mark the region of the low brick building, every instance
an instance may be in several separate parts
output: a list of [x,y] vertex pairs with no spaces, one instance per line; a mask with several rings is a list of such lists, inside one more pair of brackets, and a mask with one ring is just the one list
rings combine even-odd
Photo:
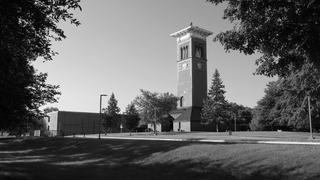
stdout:
[[[99,117],[100,119],[99,113],[78,112],[64,111],[56,111],[54,112],[48,113],[48,118],[46,118],[45,124],[46,128],[52,137],[53,136],[63,136],[75,134],[94,134],[99,133]],[[103,129],[101,126],[101,130]]]

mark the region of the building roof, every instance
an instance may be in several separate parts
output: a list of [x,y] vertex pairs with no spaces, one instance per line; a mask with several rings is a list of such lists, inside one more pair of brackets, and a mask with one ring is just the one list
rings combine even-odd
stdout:
[[189,33],[191,34],[195,34],[204,38],[208,37],[208,36],[212,35],[212,32],[204,29],[197,26],[192,26],[194,25],[190,24],[191,25],[181,30],[174,33],[170,34],[171,37],[175,37],[178,38],[185,35]]
[[201,107],[184,107],[186,108],[181,108],[174,110],[169,113],[174,119],[174,121],[182,121],[180,122],[189,121],[187,122],[196,121],[200,121],[201,119],[200,115],[201,113]]
[[192,107],[187,107],[189,108],[182,108],[174,110],[169,113],[174,119],[174,121],[190,121],[190,119],[192,112]]
[[62,111],[58,110],[60,111],[53,111],[46,114],[50,115],[48,114],[61,113],[68,113],[83,114],[98,114],[100,113],[91,112],[87,112],[73,111]]

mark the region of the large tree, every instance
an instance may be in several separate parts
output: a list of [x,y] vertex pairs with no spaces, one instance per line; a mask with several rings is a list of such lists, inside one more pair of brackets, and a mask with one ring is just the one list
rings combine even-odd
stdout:
[[219,124],[222,123],[226,123],[227,117],[227,102],[225,99],[225,89],[224,91],[225,86],[223,84],[222,79],[221,81],[219,70],[215,69],[212,80],[210,88],[208,92],[207,98],[204,100],[204,104],[202,110],[201,117],[202,115],[202,123],[205,124],[214,124],[218,133],[219,130]]
[[81,9],[79,5],[79,0],[54,0],[50,1],[40,0],[2,0],[0,3],[0,64],[1,62],[0,71],[0,129],[15,129],[20,126],[26,127],[27,124],[43,115],[39,107],[49,102],[57,102],[56,95],[60,94],[57,90],[58,86],[52,85],[46,83],[47,73],[40,73],[32,66],[32,62],[41,57],[46,61],[51,60],[56,53],[51,48],[52,41],[59,41],[66,37],[62,29],[59,28],[57,24],[62,20],[65,21],[70,20],[71,24],[79,25],[79,23],[73,16],[71,10],[76,9]]
[[264,105],[264,97],[255,110],[255,121],[257,117],[262,118],[259,113],[269,111],[272,113],[265,113],[271,118],[279,118],[271,121],[278,123],[276,126],[291,126],[295,129],[303,129],[307,127],[306,118],[307,113],[305,103],[306,95],[310,94],[313,107],[312,110],[312,115],[317,117],[317,113],[320,106],[320,99],[319,95],[320,91],[320,60],[319,62],[320,52],[318,49],[320,45],[320,2],[313,0],[280,1],[274,0],[266,1],[254,0],[250,1],[236,0],[207,0],[216,5],[221,3],[225,3],[226,7],[223,18],[228,20],[235,25],[232,29],[218,34],[214,40],[220,42],[227,51],[236,50],[248,55],[259,53],[262,55],[256,61],[257,66],[256,74],[270,76],[278,76],[281,81],[280,87],[281,95],[276,101],[275,106]]
[[[303,83],[311,83],[314,81],[319,81],[319,76],[315,77],[313,73],[305,73],[302,71],[286,78],[279,78],[277,81],[269,83],[265,92],[265,96],[260,100],[259,100],[257,105],[254,109],[253,118],[251,125],[252,130],[274,130],[278,129],[287,130],[302,130],[304,131],[309,130],[309,125],[308,110],[307,97],[304,90],[302,90]],[[320,128],[320,120],[319,113],[320,103],[319,98],[320,90],[310,92],[311,100],[311,111],[313,122],[313,128],[318,129]]]
[[277,75],[282,76],[287,76],[294,69],[299,69],[305,64],[311,64],[319,69],[320,61],[319,62],[320,53],[318,49],[320,45],[320,2],[313,0],[280,1],[274,0],[265,1],[255,0],[248,1],[238,0],[208,0],[216,5],[225,2],[227,3],[223,18],[228,20],[234,24],[234,28],[218,34],[214,39],[221,43],[227,51],[232,50],[237,50],[250,55],[259,52],[263,55],[255,62],[258,66],[257,73],[269,76]]
[[144,90],[139,90],[141,91],[141,95],[137,96],[134,101],[135,104],[140,115],[142,121],[146,123],[152,123],[154,127],[154,132],[156,132],[156,124],[160,122],[162,120],[167,118],[165,118],[169,113],[169,112],[175,109],[177,105],[178,98],[172,94],[170,93],[161,93],[161,94]]
[[119,114],[120,113],[120,109],[118,106],[118,102],[116,98],[115,97],[114,93],[112,93],[108,101],[108,105],[107,108],[103,109],[104,113],[103,118],[104,120],[103,125],[105,129],[105,131],[110,130],[117,130],[120,126],[121,122],[121,118]]
[[131,131],[138,126],[140,120],[138,111],[137,110],[135,107],[134,103],[130,103],[126,108],[125,115],[125,120],[126,128],[130,130]]
[[245,131],[249,129],[250,129],[250,125],[252,118],[252,109],[248,107],[243,106],[233,102],[229,102],[227,105],[227,113],[229,117],[229,125],[231,125],[230,129],[232,129],[235,131]]
[[282,92],[280,92],[279,86],[279,82],[270,82],[265,90],[265,95],[262,99],[258,101],[257,105],[254,109],[253,114],[253,118],[251,123],[250,126],[252,130],[275,130],[279,128],[279,122],[278,124],[279,117],[278,113],[276,113],[277,108],[278,110],[277,102],[278,100],[281,96]]
[[115,97],[114,93],[112,93],[108,101],[108,105],[106,109],[104,109],[105,113],[109,115],[114,116],[118,115],[120,111],[120,108],[118,106],[118,101]]
[[308,111],[307,96],[310,95],[311,103],[311,112],[314,125],[316,125],[313,127],[319,129],[320,119],[319,120],[320,98],[320,73],[319,69],[315,68],[309,64],[305,64],[301,70],[292,71],[288,77],[279,79],[279,87],[283,93],[277,104],[281,107],[281,111],[282,123],[285,123],[289,126],[296,130],[308,130],[309,126]]

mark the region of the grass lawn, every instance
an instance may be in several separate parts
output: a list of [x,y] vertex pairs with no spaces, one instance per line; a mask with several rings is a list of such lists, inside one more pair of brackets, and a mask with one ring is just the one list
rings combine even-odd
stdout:
[[38,138],[34,139],[0,139],[0,179],[75,179],[79,180],[86,179],[186,179],[320,179],[320,146],[286,145],[242,144],[217,144],[182,142],[151,141],[117,140],[103,139],[99,141],[98,139],[64,138]]
[[[320,133],[313,133],[314,139],[310,139],[310,134],[307,132],[288,132],[266,131],[241,131],[232,133],[231,137],[228,132],[190,132],[186,133],[170,132],[166,132],[160,133],[156,136],[152,133],[131,133],[131,135],[128,133],[111,133],[107,134],[108,137],[134,137],[141,138],[139,137],[148,138],[152,138],[157,137],[155,138],[184,139],[190,139],[188,140],[196,139],[200,139],[233,140],[257,140],[286,141],[315,142],[320,142]],[[96,135],[87,135],[87,137],[98,137],[97,133]],[[83,137],[83,135],[78,135],[78,137]],[[101,137],[105,136],[103,133]]]

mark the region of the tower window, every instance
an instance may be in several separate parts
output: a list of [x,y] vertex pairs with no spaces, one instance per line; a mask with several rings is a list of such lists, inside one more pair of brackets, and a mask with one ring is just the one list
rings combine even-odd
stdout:
[[183,45],[180,49],[180,56],[181,54],[180,58],[182,59],[184,59],[188,58],[188,53],[189,49],[188,51],[188,45],[184,46]]
[[200,46],[195,46],[195,57],[200,58],[204,57],[203,56],[203,48]]

